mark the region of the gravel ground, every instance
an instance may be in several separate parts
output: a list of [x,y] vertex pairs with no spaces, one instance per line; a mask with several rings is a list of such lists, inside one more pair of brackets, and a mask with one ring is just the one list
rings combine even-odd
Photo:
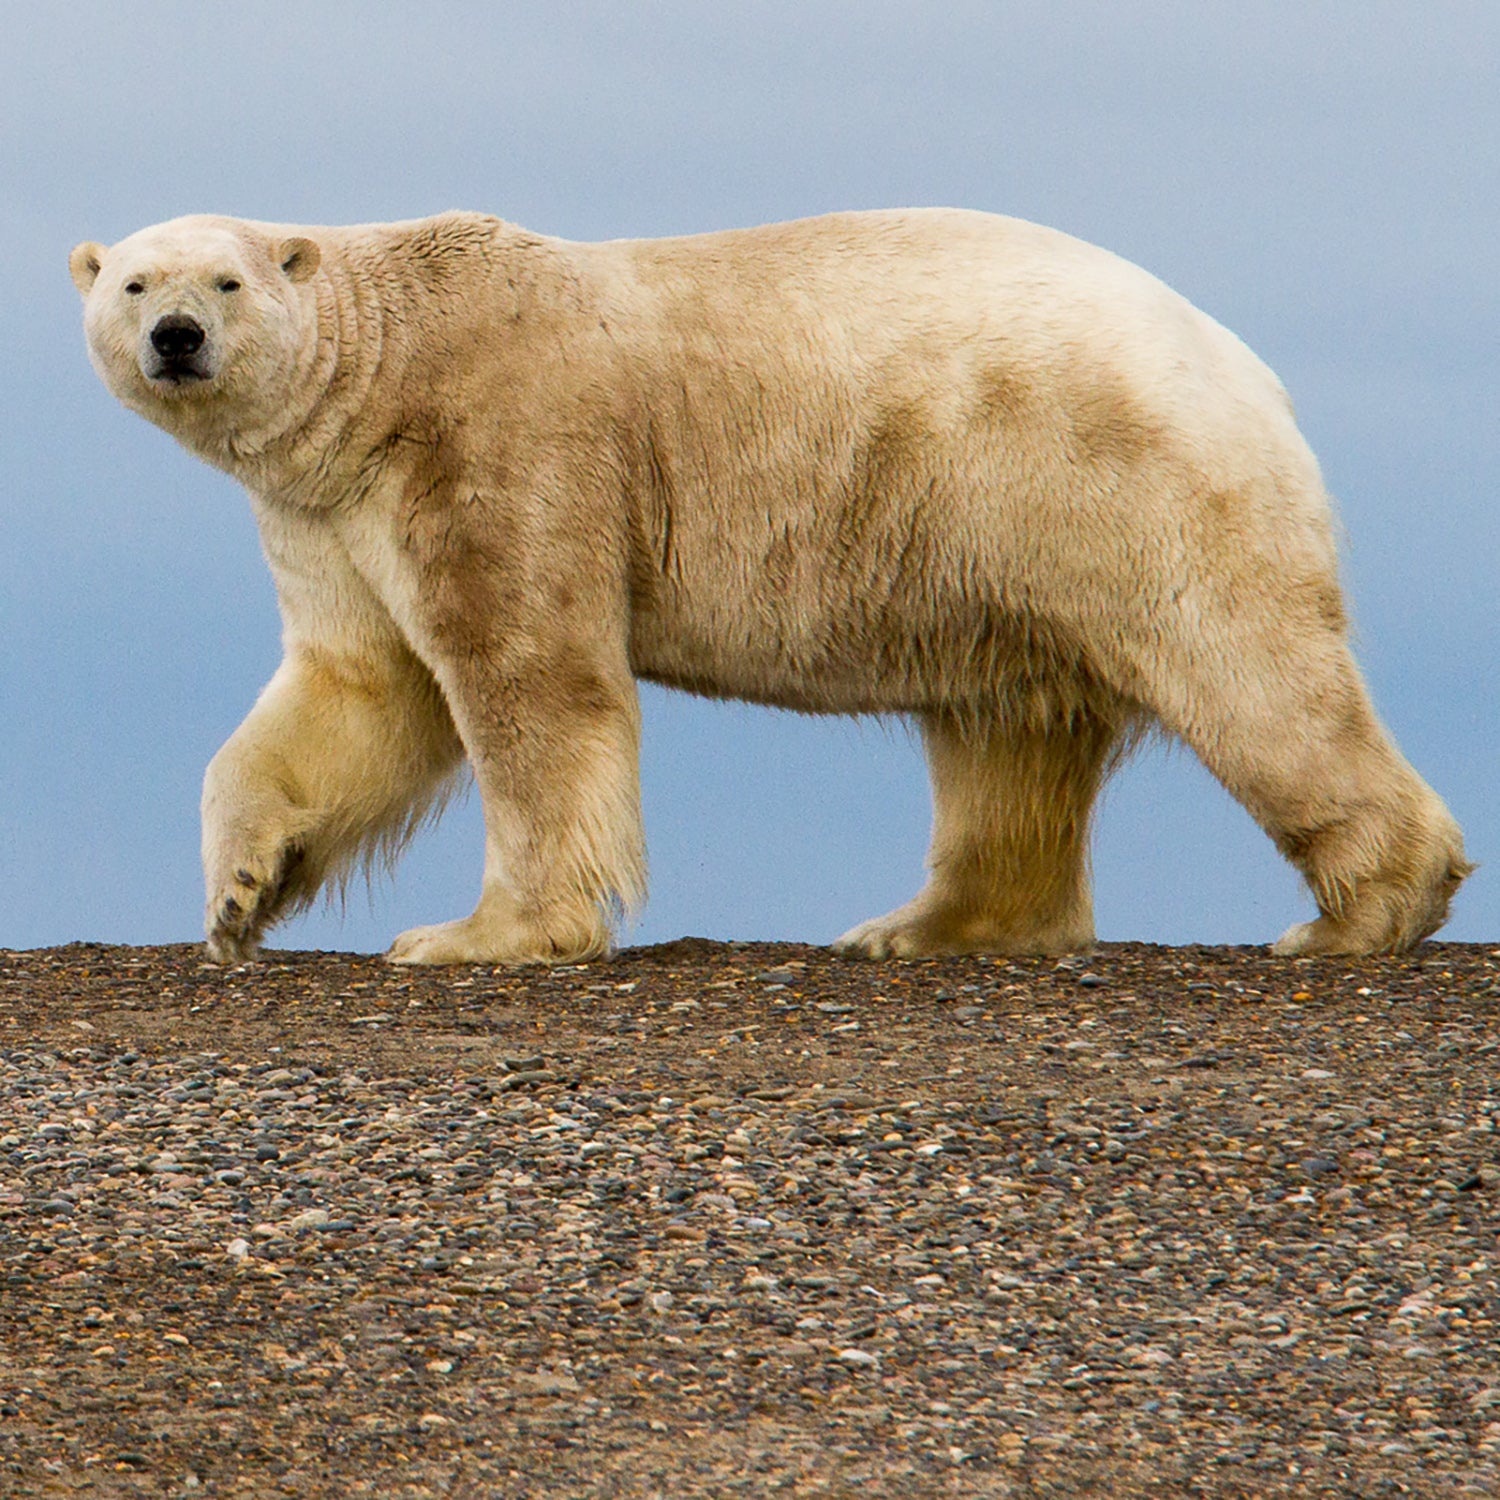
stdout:
[[1283,961],[1256,950],[1105,945],[1086,961],[857,962],[811,948],[683,941],[572,969],[408,971],[352,956],[286,953],[225,970],[191,947],[0,952],[0,1492],[7,1496],[926,1496],[1500,1495],[1500,1025],[1500,948],[1432,943],[1415,960]]

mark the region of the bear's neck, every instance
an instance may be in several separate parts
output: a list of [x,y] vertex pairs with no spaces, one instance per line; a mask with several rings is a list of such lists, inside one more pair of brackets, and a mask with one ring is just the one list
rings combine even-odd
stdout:
[[324,256],[314,278],[318,320],[287,383],[286,399],[257,425],[220,433],[201,447],[183,438],[208,460],[229,471],[266,503],[326,510],[356,502],[378,481],[384,461],[415,409],[430,408],[433,390],[444,380],[453,349],[471,337],[476,297],[490,318],[507,327],[534,306],[538,257],[550,285],[557,280],[551,242],[484,216],[455,214],[393,227],[390,235],[373,239],[360,230],[319,232]]
[[268,502],[322,510],[344,503],[356,489],[366,455],[384,440],[389,405],[374,394],[376,385],[401,382],[407,355],[384,310],[384,290],[377,265],[363,265],[349,255],[327,255],[316,276],[317,326],[303,347],[287,385],[287,399],[261,423],[219,432],[215,452],[203,453]]

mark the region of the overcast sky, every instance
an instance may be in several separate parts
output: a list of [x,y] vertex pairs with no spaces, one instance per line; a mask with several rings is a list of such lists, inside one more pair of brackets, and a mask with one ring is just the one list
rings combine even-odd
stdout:
[[[1139,261],[1238,332],[1282,375],[1339,503],[1359,654],[1380,707],[1409,757],[1452,805],[1482,866],[1460,896],[1447,936],[1499,941],[1500,648],[1497,375],[1500,371],[1500,8],[1492,0],[1028,3],[619,3],[239,4],[0,1],[0,223],[6,230],[0,345],[8,354],[0,415],[0,946],[181,940],[200,936],[197,803],[202,770],[279,660],[275,602],[242,494],[110,398],[87,366],[68,248],[195,210],[310,224],[406,218],[454,207],[490,211],[546,233],[589,239],[708,230],[852,207],[949,204],[1014,214],[1056,225]],[[910,896],[920,883],[930,805],[918,747],[900,726],[814,721],[647,690],[644,782],[654,895],[634,935],[826,939]],[[1152,751],[1124,769],[1106,797],[1095,840],[1099,935],[1162,942],[1268,942],[1311,904],[1261,832],[1185,752]],[[476,798],[424,835],[390,883],[278,931],[281,945],[380,949],[403,927],[467,914],[478,892],[482,849]]]

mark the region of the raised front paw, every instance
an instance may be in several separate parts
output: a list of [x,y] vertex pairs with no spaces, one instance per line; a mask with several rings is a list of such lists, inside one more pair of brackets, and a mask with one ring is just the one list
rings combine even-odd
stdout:
[[261,854],[245,852],[210,877],[205,922],[209,957],[217,963],[238,963],[254,957],[262,935],[281,910],[304,858],[301,844],[285,842]]

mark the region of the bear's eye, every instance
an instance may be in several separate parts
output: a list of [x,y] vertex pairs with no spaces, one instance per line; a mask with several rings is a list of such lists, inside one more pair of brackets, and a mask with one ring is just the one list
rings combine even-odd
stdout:
[[124,290],[128,295],[135,296],[141,295],[145,291],[144,284],[138,280],[133,280],[125,284]]
[[240,289],[241,285],[240,281],[231,277],[227,277],[220,280],[217,285],[218,289],[221,293],[231,293]]

